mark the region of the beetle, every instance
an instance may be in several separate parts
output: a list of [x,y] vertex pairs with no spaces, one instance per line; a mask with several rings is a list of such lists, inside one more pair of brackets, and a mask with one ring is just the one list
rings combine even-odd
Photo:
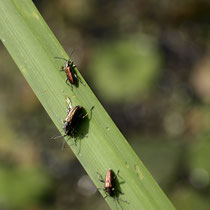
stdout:
[[78,79],[81,83],[81,84],[85,85],[84,84],[81,80],[77,75],[75,69],[76,65],[73,64],[73,61],[71,61],[61,57],[53,57],[57,59],[62,59],[66,61],[65,63],[65,67],[62,66],[61,69],[61,71],[65,71],[67,77],[66,80],[66,84],[69,84],[67,82],[69,81],[70,85],[71,83],[71,88],[73,85],[77,86],[77,81]]
[[[101,175],[99,173],[99,181],[104,183],[104,188],[102,188],[105,193],[106,194],[104,198],[108,197],[109,196],[113,198],[118,203],[122,210],[121,204],[120,206],[119,200],[128,203],[126,204],[130,204],[128,202],[119,198],[119,194],[123,194],[120,189],[119,183],[120,184],[117,180],[117,178],[119,174],[120,170],[118,170],[116,176],[112,169],[108,169],[107,174],[106,172],[105,180],[103,180]],[[122,183],[124,183],[123,181]],[[101,189],[100,187],[99,189]]]
[[[85,111],[83,107],[78,105],[74,107],[72,107],[72,105],[71,101],[69,97],[67,97],[66,100],[68,104],[67,111],[67,115],[64,121],[63,122],[63,129],[65,134],[60,136],[54,137],[52,138],[54,139],[61,138],[59,137],[64,137],[68,136],[74,138],[75,145],[76,145],[76,141],[79,124],[81,123],[82,119],[84,119],[87,115],[88,117],[88,113],[85,113]],[[94,107],[93,105],[90,110],[91,113]],[[63,144],[63,146],[62,149],[64,146]],[[65,145],[65,142],[64,143]]]
[[[114,183],[112,182],[116,179],[117,175],[116,175],[114,178],[113,173],[111,169],[109,169],[106,174],[104,184],[104,191],[109,195],[106,195],[106,196],[110,195],[108,196],[112,196],[110,197],[114,196],[115,189],[113,185]],[[117,173],[118,175],[119,171],[119,169]]]
[[[65,136],[75,137],[76,133],[77,135],[78,125],[80,124],[81,120],[85,118],[88,114],[87,112],[85,115],[85,111],[83,107],[78,105],[74,107],[72,107],[72,105],[71,101],[69,97],[68,96],[66,100],[68,104],[67,111],[67,115],[64,121],[63,129],[65,133],[64,137]],[[91,113],[94,107],[94,106],[92,106],[90,110]]]
[[86,117],[87,115],[86,113],[84,116],[84,108],[81,106],[75,106],[75,107],[68,109],[68,113],[64,121],[63,129],[65,133],[66,136],[74,137],[76,133],[77,127],[81,120],[82,119]]
[[104,187],[103,189],[105,193],[106,194],[104,198],[108,197],[106,196],[115,197],[117,195],[116,192],[117,194],[116,189],[116,179],[119,173],[119,171],[118,169],[116,176],[114,173],[112,170],[113,169],[108,169],[107,174],[106,172],[105,180],[103,180],[101,174],[99,180],[100,181],[104,183]]

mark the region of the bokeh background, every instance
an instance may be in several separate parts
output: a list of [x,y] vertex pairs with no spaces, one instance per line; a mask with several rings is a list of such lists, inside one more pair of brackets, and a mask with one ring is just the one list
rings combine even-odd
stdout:
[[[75,0],[33,0],[45,20],[69,55],[76,48],[72,56],[73,60],[86,80],[115,122],[156,180],[178,210],[208,210],[210,205],[210,187],[209,183],[210,167],[209,161],[210,157],[210,46],[210,2],[203,0],[185,0],[179,1],[163,0],[159,1],[149,0]],[[105,210],[109,208],[75,157],[69,149],[61,150],[63,140],[50,140],[51,136],[59,135],[57,130],[11,58],[4,46],[0,43],[0,172],[0,209],[7,210],[58,210],[83,210],[96,209]]]

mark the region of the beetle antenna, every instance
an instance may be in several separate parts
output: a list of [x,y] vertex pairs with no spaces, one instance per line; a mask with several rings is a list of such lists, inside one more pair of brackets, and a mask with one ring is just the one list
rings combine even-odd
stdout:
[[69,57],[70,58],[75,51],[75,49],[73,49]]
[[55,57],[53,58],[60,59],[65,60],[66,61],[70,61],[66,59],[61,57]]
[[63,151],[65,147],[66,141],[64,139],[62,146],[62,151]]
[[74,48],[71,53],[69,57],[70,58],[75,51],[79,49],[80,48]]
[[58,136],[54,137],[54,136],[49,139],[54,139],[52,140],[56,139],[67,136],[65,135],[62,135]]

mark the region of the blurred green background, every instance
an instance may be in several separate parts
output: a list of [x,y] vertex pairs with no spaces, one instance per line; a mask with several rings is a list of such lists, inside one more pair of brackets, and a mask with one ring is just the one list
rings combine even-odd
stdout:
[[[187,0],[179,1],[163,0],[159,1],[147,0],[111,0],[107,1],[103,0],[34,0],[35,4],[49,26],[69,55],[74,48],[76,50],[72,56],[73,60],[86,80],[115,122],[158,183],[178,210],[208,210],[210,205],[210,186],[209,182],[210,168],[209,160],[210,156],[210,43],[210,2],[199,0]],[[85,210],[96,209],[105,210],[109,208],[77,160],[69,149],[61,150],[62,140],[49,140],[53,136],[59,135],[57,130],[4,47],[1,42],[0,49],[0,130],[1,137],[0,146],[0,209],[7,210],[54,210]]]

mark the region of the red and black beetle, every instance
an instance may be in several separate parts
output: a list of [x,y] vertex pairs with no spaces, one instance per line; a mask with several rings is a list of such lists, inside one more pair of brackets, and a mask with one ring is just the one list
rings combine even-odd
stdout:
[[72,87],[72,85],[73,85],[77,86],[78,84],[78,79],[84,86],[84,84],[77,74],[75,70],[76,65],[74,65],[72,61],[66,59],[61,57],[53,57],[57,59],[62,59],[66,61],[65,66],[64,68],[62,65],[61,70],[61,71],[65,71],[67,77],[66,80],[66,84],[68,84],[67,82],[69,81]]
[[[104,198],[106,198],[108,196],[112,197],[119,205],[122,208],[119,202],[119,200],[128,203],[126,204],[130,204],[128,202],[119,198],[119,194],[124,194],[121,191],[119,184],[124,183],[124,182],[119,183],[117,180],[117,177],[120,171],[118,170],[116,175],[112,170],[113,169],[108,169],[107,174],[106,172],[105,180],[103,180],[101,175],[99,173],[99,181],[100,181],[104,183],[104,188],[102,188],[105,193],[106,194]],[[100,187],[99,189],[101,189]]]
[[[106,176],[105,177],[104,186],[104,190],[109,196],[113,196],[114,194],[115,189],[113,185],[114,184],[113,181],[115,181],[115,180],[117,176],[117,175],[113,177],[113,173],[111,169],[110,168],[107,172]],[[119,171],[119,169],[117,173],[118,175]]]
[[119,192],[116,191],[116,186],[117,188],[116,183],[117,185],[116,180],[116,179],[119,173],[119,171],[118,169],[116,176],[114,173],[111,169],[109,169],[106,174],[105,179],[106,180],[103,180],[101,175],[98,176],[100,176],[99,181],[103,182],[104,183],[104,187],[103,190],[104,190],[106,194],[104,198],[106,198],[108,196],[115,197]]

